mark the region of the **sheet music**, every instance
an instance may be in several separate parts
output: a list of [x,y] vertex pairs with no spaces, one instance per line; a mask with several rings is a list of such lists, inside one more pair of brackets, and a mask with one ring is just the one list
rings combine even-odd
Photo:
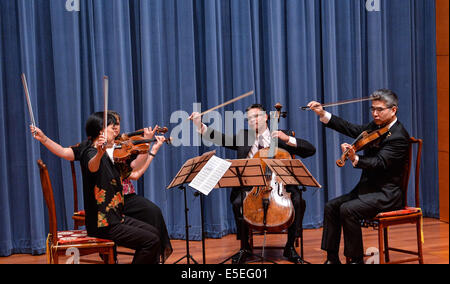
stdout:
[[216,185],[230,167],[232,163],[218,157],[214,155],[211,158],[197,175],[192,181],[189,186],[197,190],[206,195],[208,195],[211,191]]

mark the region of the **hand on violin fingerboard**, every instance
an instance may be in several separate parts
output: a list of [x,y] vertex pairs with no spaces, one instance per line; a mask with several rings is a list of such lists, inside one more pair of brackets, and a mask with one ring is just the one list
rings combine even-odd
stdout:
[[153,139],[153,138],[159,127],[157,124],[154,128],[150,127],[146,128],[143,128],[144,134],[143,132],[143,137],[147,139]]
[[354,164],[357,158],[357,156],[355,150],[353,146],[347,143],[344,143],[341,145],[341,149],[343,153],[347,153],[348,159]]
[[156,141],[157,140],[153,145],[151,149],[151,153],[156,154],[159,150],[161,146],[165,143],[166,139],[164,136],[155,136]]

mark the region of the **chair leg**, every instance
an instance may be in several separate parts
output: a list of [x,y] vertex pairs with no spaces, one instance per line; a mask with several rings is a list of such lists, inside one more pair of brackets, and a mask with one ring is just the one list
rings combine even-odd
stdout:
[[419,259],[419,264],[423,264],[423,258],[422,241],[422,225],[421,227],[422,218],[418,218],[418,220],[416,224],[417,234],[418,255]]
[[379,262],[380,264],[384,264],[385,263],[384,250],[384,233],[383,235],[384,227],[381,225],[383,224],[379,224],[378,232],[379,254]]
[[52,252],[52,264],[59,264],[58,258],[58,254],[56,250],[55,252]]
[[389,256],[389,252],[388,235],[388,229],[387,227],[383,229],[384,239],[385,256],[385,263],[389,263],[390,259]]
[[299,237],[296,237],[295,240],[295,247],[299,248],[300,256],[303,260],[304,256],[304,252],[303,241],[303,229],[302,225],[300,229],[300,233]]
[[112,246],[109,250],[108,257],[108,264],[114,264],[115,262],[114,257],[115,259],[114,254],[114,249]]

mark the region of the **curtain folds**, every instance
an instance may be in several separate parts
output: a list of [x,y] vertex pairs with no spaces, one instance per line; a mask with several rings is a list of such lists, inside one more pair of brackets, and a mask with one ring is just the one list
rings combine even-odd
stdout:
[[[65,146],[73,145],[85,139],[84,124],[90,114],[103,108],[102,77],[107,74],[110,79],[109,108],[121,113],[122,131],[126,132],[157,124],[173,130],[183,129],[183,145],[163,147],[145,175],[136,184],[139,193],[157,204],[162,209],[171,238],[185,238],[183,193],[178,189],[165,189],[186,160],[214,149],[221,158],[235,158],[235,153],[222,148],[199,146],[200,137],[186,118],[193,111],[202,111],[254,89],[256,95],[218,110],[224,119],[226,111],[244,111],[248,105],[259,102],[270,109],[279,101],[289,114],[279,127],[294,130],[297,136],[307,140],[317,147],[316,156],[302,160],[321,185],[323,189],[309,189],[303,194],[307,204],[304,228],[321,227],[325,201],[351,191],[359,179],[360,171],[349,167],[337,168],[334,161],[340,156],[340,144],[350,139],[323,127],[314,114],[297,109],[312,100],[330,102],[367,96],[378,88],[391,88],[400,98],[399,119],[413,136],[424,139],[424,152],[421,170],[421,200],[425,216],[435,217],[439,215],[437,152],[435,31],[434,0],[380,0],[380,11],[366,11],[366,0],[116,0],[80,0],[80,11],[66,11],[66,0],[0,0],[0,257],[16,253],[43,253],[48,228],[36,160],[40,158],[48,165],[55,194],[59,230],[72,228],[73,196],[69,162],[57,158],[33,139],[29,132],[29,117],[20,78],[21,73],[26,73],[37,125],[52,139]],[[205,229],[209,237],[221,237],[236,230],[229,200],[230,189],[216,189],[204,199]],[[370,122],[369,102],[330,108],[331,112],[357,124]],[[200,200],[193,195],[194,189],[187,188],[191,239],[201,239]],[[82,186],[81,171],[77,168],[78,186]],[[208,115],[203,120],[216,123],[214,115]],[[82,191],[79,187],[79,207],[83,208]]]

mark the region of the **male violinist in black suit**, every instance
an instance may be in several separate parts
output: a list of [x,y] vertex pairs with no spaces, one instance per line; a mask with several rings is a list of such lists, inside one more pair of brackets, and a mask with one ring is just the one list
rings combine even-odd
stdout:
[[[191,114],[190,118],[197,127],[203,138],[213,142],[218,145],[237,151],[237,159],[243,159],[252,158],[260,149],[270,147],[271,138],[278,139],[278,147],[286,150],[292,155],[296,155],[305,158],[314,155],[316,150],[314,146],[305,140],[289,136],[288,132],[282,131],[270,131],[268,125],[269,117],[264,107],[259,104],[253,104],[246,109],[246,114],[248,121],[249,129],[242,130],[236,135],[232,135],[228,136],[207,126],[201,122],[201,118],[199,114],[195,112]],[[295,213],[294,222],[288,229],[288,238],[283,255],[292,262],[296,263],[301,260],[294,247],[294,242],[296,238],[300,236],[304,212],[306,207],[305,202],[301,197],[298,187],[292,186],[287,186],[286,190],[291,196]],[[241,190],[249,191],[252,188],[237,188],[232,190],[230,198],[232,205],[238,231],[237,235],[240,240],[244,239],[245,246],[240,250],[250,250],[248,240],[249,235],[247,225],[244,220],[241,211],[243,200],[241,200]],[[239,256],[240,260],[245,260],[245,256]],[[241,229],[241,225],[245,228],[243,232]]]
[[328,202],[325,207],[322,242],[321,248],[327,252],[326,264],[340,264],[338,253],[342,226],[344,237],[344,255],[351,259],[351,263],[363,264],[363,244],[360,220],[373,218],[380,212],[400,209],[403,205],[402,182],[404,165],[409,159],[408,153],[410,136],[402,124],[397,120],[398,98],[396,94],[390,90],[382,89],[374,91],[371,109],[373,121],[366,125],[358,125],[350,123],[325,111],[320,103],[313,101],[309,103],[308,107],[315,112],[326,126],[352,138],[356,138],[364,131],[369,132],[388,125],[389,131],[367,148],[362,155],[356,154],[353,147],[345,142],[341,147],[343,152],[348,151],[348,158],[354,167],[362,170],[362,174],[359,182],[351,192]]

